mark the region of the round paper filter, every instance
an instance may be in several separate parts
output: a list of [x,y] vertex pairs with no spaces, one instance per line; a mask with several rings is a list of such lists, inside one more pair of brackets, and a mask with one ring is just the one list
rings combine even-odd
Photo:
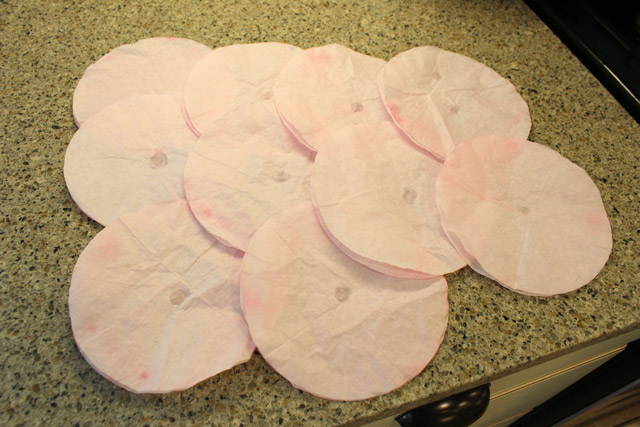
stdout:
[[254,349],[240,306],[240,292],[238,283],[242,253],[222,245],[204,231],[193,217],[185,201],[171,201],[147,206],[135,212],[124,215],[97,234],[81,254],[74,269],[69,294],[69,309],[74,337],[82,354],[99,373],[125,389],[138,393],[163,393],[185,389],[249,359]]
[[184,164],[197,139],[185,123],[180,108],[180,95],[176,93],[160,94],[132,95],[119,101],[87,120],[76,133],[67,147],[64,166],[64,176],[72,198],[87,215],[104,226],[122,214],[139,208],[149,203],[184,198],[183,175]]
[[432,46],[415,48],[399,54],[386,64],[381,75],[380,91],[386,107],[396,124],[417,144],[425,148],[442,160],[454,149],[455,145],[466,139],[483,135],[503,135],[526,140],[531,127],[531,123],[528,106],[511,83],[487,66],[468,57]]
[[207,128],[216,121],[238,108],[253,103],[265,101],[273,102],[273,86],[282,67],[293,57],[303,51],[299,48],[288,44],[269,42],[271,43],[239,44],[218,48],[207,55],[194,67],[187,80],[184,91],[184,103],[188,120],[197,134],[207,133]]
[[332,240],[351,257],[377,271],[396,276],[412,278],[436,276],[452,272],[467,264],[449,241],[442,228],[435,197],[435,184],[442,164],[405,138],[391,122],[380,122],[376,124],[358,123],[343,126],[331,135],[316,156],[312,181],[314,203],[322,225]]
[[585,171],[553,150],[537,143],[495,136],[474,138],[459,145],[446,160],[437,183],[437,199],[444,227],[451,239],[469,259],[470,266],[475,270],[494,279],[512,290],[526,294],[545,296],[570,292],[586,284],[596,276],[606,262],[612,248],[612,239],[609,221],[598,190]]
[[359,400],[381,395],[401,386],[420,373],[435,354],[444,336],[448,317],[447,284],[443,277],[419,280],[399,279],[378,273],[350,259],[332,244],[317,222],[312,205],[308,203],[287,210],[266,222],[254,235],[242,265],[241,283],[246,319],[258,349],[267,362],[296,387],[323,398],[339,400]]
[[185,80],[194,65],[212,50],[209,47],[188,39],[165,37],[158,37],[143,40],[116,48],[88,67],[75,89],[73,100],[73,112],[76,123],[79,127],[90,117],[109,105],[131,94],[178,92],[182,92]]
[[377,86],[377,76],[384,66],[385,61],[362,54],[340,45],[333,44],[308,49],[295,57],[282,69],[274,90],[275,102],[285,124],[301,143],[313,150],[317,151],[325,138],[324,133],[331,133],[331,128],[340,126],[344,123],[391,121],[381,101]]
[[227,244],[245,251],[252,235],[269,217],[285,208],[310,199],[310,178],[313,161],[313,153],[298,144],[283,126],[272,102],[262,102],[238,108],[235,113],[218,122],[211,132],[201,137],[187,160],[184,171],[184,182],[187,199],[196,217],[209,232]]

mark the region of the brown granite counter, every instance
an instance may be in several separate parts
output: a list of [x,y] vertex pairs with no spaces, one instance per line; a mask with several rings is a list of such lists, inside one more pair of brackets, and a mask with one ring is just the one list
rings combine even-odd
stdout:
[[[0,298],[0,424],[5,425],[192,425],[329,425],[364,422],[433,400],[640,326],[640,179],[640,127],[586,69],[523,3],[508,1],[435,1],[377,0],[362,2],[262,0],[170,2],[165,0],[90,2],[89,1],[0,1],[0,148],[1,195]],[[564,296],[537,298],[515,294],[467,269],[450,276],[450,322],[442,348],[424,372],[401,389],[374,399],[352,403],[325,401],[295,389],[256,354],[250,361],[186,391],[159,396],[131,394],[102,378],[84,361],[73,341],[67,307],[68,288],[73,266],[80,252],[101,227],[79,212],[65,188],[62,170],[65,148],[76,129],[71,110],[73,90],[86,67],[114,47],[158,35],[187,37],[213,47],[242,42],[279,41],[306,47],[338,42],[366,54],[388,59],[409,47],[432,45],[462,53],[487,64],[512,81],[529,104],[533,122],[530,139],[550,146],[585,169],[599,187],[613,228],[614,248],[607,266],[590,285]]]

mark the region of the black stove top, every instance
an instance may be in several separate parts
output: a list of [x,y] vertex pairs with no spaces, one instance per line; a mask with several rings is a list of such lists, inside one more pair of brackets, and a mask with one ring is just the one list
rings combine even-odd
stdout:
[[625,0],[524,0],[528,5],[576,55],[616,98],[640,124],[640,2]]

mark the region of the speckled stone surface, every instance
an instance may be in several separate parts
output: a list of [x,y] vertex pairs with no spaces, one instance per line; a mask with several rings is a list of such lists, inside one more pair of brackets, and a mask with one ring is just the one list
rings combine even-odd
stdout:
[[[225,0],[190,2],[116,0],[107,2],[14,0],[0,2],[0,159],[1,185],[0,306],[0,425],[310,425],[360,424],[430,401],[640,326],[640,224],[639,203],[640,127],[524,4],[510,1],[431,1],[377,0],[365,2],[262,0]],[[84,216],[70,199],[61,170],[66,146],[76,129],[71,110],[73,90],[86,67],[114,47],[158,35],[188,37],[212,47],[242,42],[279,41],[306,47],[338,42],[361,52],[387,59],[414,46],[432,45],[462,53],[487,64],[512,81],[529,104],[533,122],[530,139],[550,146],[585,169],[599,187],[613,228],[614,248],[607,266],[591,284],[571,294],[549,298],[527,297],[513,293],[466,269],[450,276],[450,324],[440,351],[423,373],[399,390],[371,400],[352,403],[326,401],[296,390],[255,354],[252,360],[186,391],[159,396],[130,394],[104,379],[87,364],[74,345],[67,308],[69,280],[78,255],[101,227]]]

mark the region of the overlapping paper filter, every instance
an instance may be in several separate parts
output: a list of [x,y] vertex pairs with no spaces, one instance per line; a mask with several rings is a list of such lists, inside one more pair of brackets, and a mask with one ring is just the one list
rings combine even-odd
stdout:
[[236,45],[214,49],[186,39],[155,38],[116,48],[87,69],[74,94],[74,115],[80,128],[69,145],[63,169],[70,193],[81,209],[105,227],[79,256],[71,281],[69,307],[74,336],[82,354],[97,371],[116,384],[136,393],[162,393],[187,388],[248,359],[256,346],[264,358],[294,386],[326,399],[359,400],[387,393],[417,376],[435,355],[446,330],[448,306],[445,275],[469,263],[474,270],[523,295],[551,295],[573,291],[596,277],[611,251],[611,230],[599,192],[587,173],[547,147],[527,140],[531,121],[526,104],[512,84],[476,60],[433,47],[412,49],[386,62],[335,44],[305,50],[279,43]]
[[142,40],[133,44],[121,46],[113,50],[88,67],[77,86],[73,98],[73,113],[77,125],[81,126],[85,120],[109,105],[126,96],[147,93],[182,92],[185,82],[193,67],[206,55],[211,52],[211,48],[191,40],[171,37],[159,37]]
[[409,138],[441,159],[445,158],[459,142],[478,135],[502,135],[526,139],[532,125],[527,105],[512,84],[489,67],[468,57],[432,46],[415,48],[399,54],[386,64],[380,76],[380,91],[386,107],[396,124]]
[[215,124],[217,120],[237,113],[236,109],[243,109],[252,104],[273,104],[273,87],[283,66],[300,53],[301,49],[291,45],[280,43],[258,43],[233,45],[219,48],[211,52],[194,66],[185,84],[184,95],[184,105],[187,120],[197,134],[207,134],[207,128]]
[[187,198],[194,213],[203,226],[213,235],[230,246],[246,250],[252,235],[266,220],[286,207],[310,199],[310,179],[313,156],[312,152],[296,142],[294,138],[283,126],[272,101],[265,101],[237,107],[234,114],[209,126],[209,132],[201,136],[189,157],[184,169],[184,186]]
[[345,125],[327,137],[315,161],[312,185],[315,205],[322,225],[333,241],[351,257],[377,271],[400,277],[431,277],[453,272],[467,264],[454,248],[443,231],[436,204],[435,185],[442,164],[403,137],[400,131],[390,122],[356,123]]
[[79,349],[92,366],[105,377],[130,391],[146,393],[159,393],[185,389],[211,376],[248,360],[255,349],[240,307],[238,283],[242,253],[223,245],[207,233],[196,221],[184,200],[144,206],[139,210],[125,214],[102,230],[83,251],[76,264],[70,286],[69,307],[73,331]]
[[64,165],[64,174],[68,189],[75,202],[91,218],[105,226],[122,214],[155,202],[184,199],[183,172],[187,158],[198,138],[191,131],[183,119],[181,108],[181,96],[179,92],[129,95],[103,109],[87,119],[73,137],[67,148]]
[[597,188],[585,171],[548,147],[528,141],[496,136],[492,137],[477,137],[461,143],[446,159],[437,184],[437,198],[445,230],[473,269],[518,292],[534,295],[551,295],[573,291],[593,279],[603,267],[612,249],[612,239],[609,221]]
[[384,110],[378,91],[376,80],[385,63],[382,59],[370,57],[359,53],[340,45],[333,44],[308,49],[295,57],[285,65],[274,89],[275,102],[285,125],[297,137],[298,141],[316,152],[323,145],[323,134],[327,134],[343,125],[355,122],[376,122],[392,120]]
[[267,221],[254,236],[244,257],[241,280],[245,314],[253,338],[260,352],[270,365],[297,387],[323,398],[346,400],[364,399],[388,392],[402,385],[418,374],[435,354],[444,336],[448,315],[447,286],[443,276],[420,280],[401,279],[378,273],[352,260],[331,243],[317,221],[311,202],[285,210]]

